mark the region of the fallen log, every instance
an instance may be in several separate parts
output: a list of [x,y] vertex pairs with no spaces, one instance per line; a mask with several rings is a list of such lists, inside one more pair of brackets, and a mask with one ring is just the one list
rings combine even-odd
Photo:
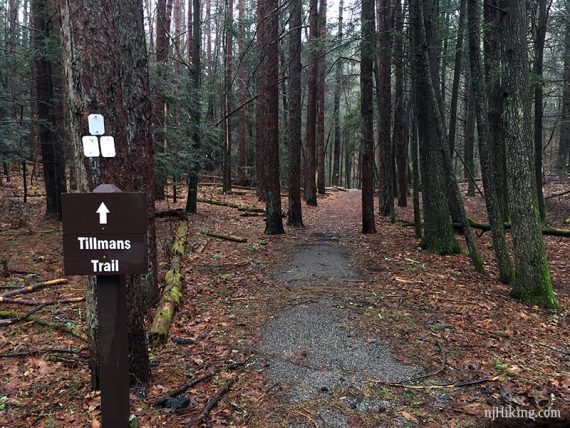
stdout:
[[165,276],[165,284],[164,291],[160,299],[158,306],[149,334],[149,342],[152,347],[164,344],[167,338],[171,322],[175,311],[180,301],[182,294],[183,277],[181,273],[181,261],[186,249],[186,244],[188,232],[188,223],[185,221],[180,224],[176,232],[171,250],[172,257],[170,263],[170,267]]
[[51,286],[66,284],[69,280],[61,278],[62,279],[57,279],[44,282],[20,288],[6,292],[0,295],[0,303],[5,299],[3,298],[11,297],[15,295],[31,293],[42,289]]
[[223,233],[204,230],[200,231],[200,233],[204,235],[220,239],[243,243],[247,242],[247,238],[245,238],[233,235]]
[[78,338],[83,340],[87,340],[87,337],[77,329],[61,324],[54,323],[42,319],[30,314],[26,314],[15,311],[0,311],[0,319],[7,319],[19,321],[20,320],[27,320],[32,321],[37,324],[48,327],[68,333]]
[[185,210],[181,209],[172,209],[174,210],[159,211],[155,213],[155,217],[158,218],[173,217],[181,219],[185,219],[187,215]]
[[246,205],[238,203],[229,202],[210,199],[198,198],[197,201],[198,202],[204,203],[212,205],[229,207],[238,209],[238,210],[242,211],[261,212],[265,212],[265,210],[261,208]]
[[[549,236],[570,237],[570,229],[560,229],[544,226],[542,229],[542,233]],[[470,219],[469,219],[470,226],[474,229],[485,231],[491,231],[491,224],[483,223]],[[399,220],[398,223],[403,227],[410,227],[414,226],[414,223],[402,220]],[[459,223],[452,223],[453,228],[459,231],[463,231],[463,225]],[[512,226],[511,223],[504,223],[505,230],[510,230]]]

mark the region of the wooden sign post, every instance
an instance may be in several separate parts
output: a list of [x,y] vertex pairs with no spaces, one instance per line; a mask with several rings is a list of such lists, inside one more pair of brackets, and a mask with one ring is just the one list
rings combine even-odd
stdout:
[[71,193],[62,195],[64,258],[64,268],[66,275],[96,275],[96,287],[98,330],[98,341],[100,372],[102,428],[128,428],[130,411],[129,400],[128,345],[126,290],[125,275],[145,273],[148,267],[146,241],[146,199],[144,193],[124,193],[114,185],[104,184],[99,186],[91,193]]

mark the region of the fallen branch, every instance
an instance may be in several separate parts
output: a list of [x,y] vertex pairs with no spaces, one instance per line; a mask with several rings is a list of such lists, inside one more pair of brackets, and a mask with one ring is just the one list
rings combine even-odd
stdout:
[[49,321],[44,320],[33,315],[26,316],[26,314],[20,312],[14,311],[0,311],[0,319],[10,319],[15,320],[26,319],[35,323],[43,326],[52,328],[72,335],[78,338],[83,340],[87,340],[86,336],[82,333],[76,329],[69,327],[65,325],[53,323]]
[[158,306],[149,334],[149,342],[151,346],[157,346],[165,343],[173,316],[182,296],[182,285],[183,277],[181,273],[181,261],[186,249],[186,244],[188,232],[188,223],[184,220],[177,229],[171,251],[172,257],[170,267],[165,276],[165,288],[160,300]]
[[72,354],[77,355],[82,358],[89,358],[86,356],[81,354],[79,351],[71,349],[67,349],[47,348],[49,349],[32,350],[0,354],[0,358],[13,358],[25,356],[33,356],[42,354],[55,353],[59,353]]
[[38,312],[42,309],[45,308],[46,305],[40,305],[32,309],[15,320],[12,322],[15,323],[21,321],[23,321],[27,319],[34,314]]
[[157,398],[154,403],[155,406],[163,406],[166,401],[170,398],[175,397],[184,393],[189,389],[203,382],[208,380],[223,370],[226,371],[231,371],[239,367],[246,365],[251,359],[254,355],[251,355],[243,361],[231,363],[225,366],[212,369],[205,374],[199,377],[193,379],[184,384],[177,388]]
[[189,389],[199,384],[208,380],[214,376],[221,371],[221,367],[210,371],[203,375],[199,377],[193,379],[179,387],[157,398],[154,402],[154,406],[162,407],[168,399],[175,397],[184,393]]
[[447,364],[447,357],[444,349],[440,341],[438,340],[436,342],[441,354],[442,363],[439,369],[433,372],[423,375],[417,376],[400,382],[398,383],[410,382],[414,382],[425,379],[430,377],[435,376],[441,373],[446,370]]
[[544,197],[545,200],[566,195],[566,194],[570,194],[570,190],[566,190],[568,191],[562,191],[564,192],[557,193],[550,195]]
[[46,305],[44,306],[52,305],[84,302],[86,297],[79,297],[77,298],[73,298],[58,300],[46,300],[42,301],[23,299],[5,298],[1,300],[5,303],[34,306],[37,305]]
[[226,383],[223,387],[219,389],[216,393],[207,403],[197,418],[190,422],[189,427],[202,423],[211,411],[225,394],[229,391],[236,381],[236,378],[233,378]]
[[[542,229],[542,234],[552,236],[566,237],[570,237],[570,229],[560,229],[544,226]],[[484,223],[469,219],[470,226],[474,229],[482,230],[486,232],[491,230],[490,224]],[[410,227],[414,226],[414,223],[403,220],[398,220],[399,225],[402,227]],[[453,223],[452,225],[456,230],[463,231],[463,225],[459,223]],[[511,223],[504,223],[505,230],[510,230],[512,226]]]
[[221,233],[219,232],[215,232],[204,230],[200,231],[200,233],[204,235],[220,239],[243,243],[247,242],[247,238],[245,238],[233,235]]
[[438,389],[453,388],[457,388],[476,385],[488,382],[498,381],[499,376],[491,378],[485,378],[473,380],[461,381],[449,384],[439,385],[412,385],[394,382],[374,381],[373,382],[378,384],[395,387],[401,387],[411,389]]
[[2,302],[6,297],[10,297],[16,295],[22,294],[26,294],[41,290],[42,289],[51,286],[66,284],[69,280],[61,278],[63,279],[57,279],[36,284],[13,290],[3,293],[0,297],[0,302]]

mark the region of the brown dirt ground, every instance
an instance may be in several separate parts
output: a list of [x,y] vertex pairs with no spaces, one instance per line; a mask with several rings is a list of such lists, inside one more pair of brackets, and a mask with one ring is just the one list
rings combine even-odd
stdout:
[[[376,414],[362,414],[345,407],[351,427],[389,426],[454,427],[481,426],[485,409],[507,405],[529,409],[567,409],[570,398],[570,350],[567,313],[570,307],[569,238],[546,237],[553,281],[561,310],[546,312],[509,299],[509,287],[497,282],[488,232],[477,239],[488,274],[476,274],[465,255],[440,257],[419,251],[412,229],[379,220],[377,235],[360,235],[360,200],[356,192],[331,191],[319,200],[319,208],[303,206],[305,227],[274,238],[263,235],[263,217],[242,217],[236,209],[199,203],[199,213],[190,217],[189,250],[184,265],[185,287],[183,301],[173,323],[170,339],[164,347],[152,350],[153,378],[146,398],[137,398],[134,389],[130,404],[142,427],[184,427],[199,414],[205,403],[230,379],[238,380],[207,417],[206,426],[319,426],[316,402],[288,403],[280,386],[265,378],[256,356],[262,326],[279,310],[326,295],[360,304],[360,331],[371,340],[380,340],[394,349],[397,360],[425,367],[428,372],[443,371],[416,383],[417,388],[376,384],[372,378],[366,390],[353,393],[385,400],[391,404]],[[61,427],[98,426],[99,396],[90,390],[85,343],[70,335],[26,321],[0,327],[0,354],[57,348],[74,349],[78,354],[42,353],[32,356],[0,358],[0,427]],[[0,259],[8,259],[9,270],[22,272],[0,279],[1,291],[63,276],[61,224],[45,217],[42,197],[33,197],[23,205],[20,186],[13,180],[0,186]],[[353,254],[352,262],[368,275],[366,280],[344,289],[293,290],[271,280],[296,247],[324,233],[338,235]],[[236,370],[222,370],[216,377],[189,390],[190,406],[180,411],[168,411],[151,405],[156,397],[209,370],[249,358],[246,365]],[[36,316],[85,331],[84,303],[45,306]],[[71,298],[84,296],[85,278],[72,276],[67,284],[20,297],[34,300]],[[178,220],[165,218],[158,221],[158,244],[162,275],[168,266],[168,247]],[[546,200],[550,224],[559,228],[570,215],[570,195]],[[202,187],[201,197],[258,205],[254,193],[242,189],[232,195],[222,195],[217,187]],[[247,237],[249,242],[241,244],[210,238],[199,233],[203,228]],[[480,197],[465,198],[470,216],[483,220],[484,206]],[[547,182],[546,196],[569,188],[567,178],[555,177]],[[183,208],[184,200],[175,204],[170,200],[157,203],[157,210]],[[441,386],[476,379],[494,379],[477,385],[453,387]],[[2,303],[0,310],[28,311],[33,307]],[[398,208],[398,219],[412,219],[411,208]],[[193,339],[190,345],[176,345],[176,338]],[[331,406],[341,406],[340,397],[332,397]],[[41,187],[37,183],[31,190],[39,195]]]

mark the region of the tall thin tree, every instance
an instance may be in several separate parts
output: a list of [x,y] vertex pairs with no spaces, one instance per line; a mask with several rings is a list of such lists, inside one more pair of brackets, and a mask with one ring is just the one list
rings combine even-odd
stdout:
[[289,135],[288,146],[289,150],[288,154],[289,166],[289,199],[288,220],[287,224],[291,226],[303,226],[302,215],[301,192],[300,188],[301,184],[302,115],[301,94],[301,73],[302,69],[301,58],[302,12],[302,0],[292,0],[289,5],[290,24],[289,43],[289,80],[288,85],[290,114],[289,115]]
[[361,165],[362,183],[362,233],[367,234],[376,233],[374,209],[374,143],[373,122],[374,118],[373,101],[373,67],[375,47],[375,9],[374,0],[362,0],[361,24],[362,30],[360,49],[361,56],[360,67],[361,112],[362,118],[361,126],[362,138],[362,161]]

